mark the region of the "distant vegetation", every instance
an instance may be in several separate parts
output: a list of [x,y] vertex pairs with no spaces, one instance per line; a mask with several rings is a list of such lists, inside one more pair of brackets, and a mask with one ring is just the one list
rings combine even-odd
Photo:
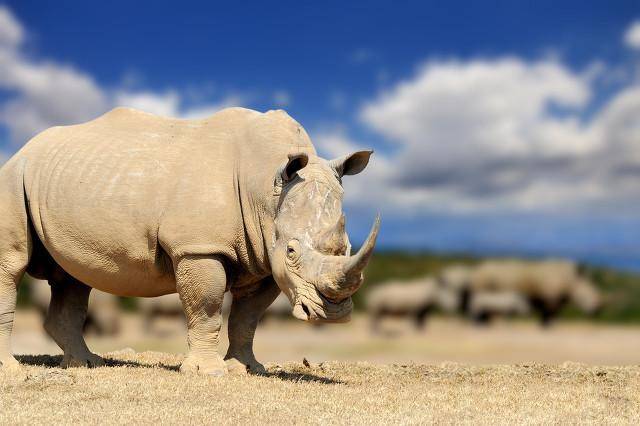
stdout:
[[[415,253],[396,251],[376,252],[368,267],[366,273],[366,282],[363,290],[355,294],[354,299],[357,308],[363,308],[364,295],[368,289],[384,281],[395,279],[409,279],[427,275],[436,275],[444,268],[449,265],[462,263],[471,265],[480,262],[480,258],[464,255],[447,255],[428,253]],[[587,276],[591,278],[605,296],[606,304],[603,310],[595,319],[595,321],[625,323],[640,323],[640,275],[616,271],[605,268],[582,265]],[[562,318],[580,318],[582,314],[573,308],[569,307],[562,312]]]

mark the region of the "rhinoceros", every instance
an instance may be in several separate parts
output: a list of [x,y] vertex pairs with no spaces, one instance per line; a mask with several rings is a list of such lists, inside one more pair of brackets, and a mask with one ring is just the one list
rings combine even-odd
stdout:
[[533,310],[539,313],[542,325],[548,325],[568,302],[572,302],[580,309],[587,314],[594,315],[602,306],[602,297],[594,284],[585,277],[581,275],[575,263],[564,260],[556,260],[528,261],[513,259],[503,259],[501,260],[488,260],[483,262],[473,271],[470,282],[470,290],[471,294],[478,292],[492,292],[496,293],[507,292],[515,292],[521,294],[527,301]]
[[[228,372],[264,372],[253,352],[253,338],[258,318],[282,290],[290,300],[294,317],[306,321],[346,322],[353,307],[351,296],[363,283],[363,271],[372,254],[379,229],[379,215],[360,250],[352,255],[342,210],[342,177],[359,173],[368,165],[372,151],[359,151],[330,161],[320,158],[304,128],[283,111],[260,112],[231,107],[202,120],[184,120],[160,117],[128,108],[117,108],[90,122],[72,126],[50,128],[32,139],[0,169],[0,361],[4,367],[18,365],[9,348],[18,284],[25,271],[36,278],[49,280],[52,285],[52,300],[46,328],[63,350],[62,366],[98,366],[104,360],[89,351],[81,333],[91,287],[120,296],[152,297],[178,292],[187,318],[189,352],[179,370],[220,377]],[[234,295],[229,321],[229,348],[224,359],[218,352],[222,298],[228,289]]]
[[423,277],[407,281],[392,281],[380,284],[370,291],[366,300],[367,313],[369,314],[371,322],[371,329],[375,332],[379,331],[380,322],[385,317],[404,317],[411,318],[418,329],[422,329],[426,322],[428,315],[436,309],[449,313],[456,311],[458,301],[454,292],[438,284],[436,280],[430,277]]
[[478,324],[485,324],[495,317],[512,317],[528,315],[531,311],[531,307],[527,298],[522,293],[515,291],[501,290],[503,291],[477,291],[471,294],[468,302],[467,315]]

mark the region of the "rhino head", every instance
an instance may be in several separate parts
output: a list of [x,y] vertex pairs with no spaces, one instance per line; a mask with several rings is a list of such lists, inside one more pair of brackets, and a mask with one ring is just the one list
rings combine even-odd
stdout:
[[348,321],[353,307],[351,297],[363,283],[363,272],[373,252],[379,228],[379,216],[364,244],[357,254],[351,256],[351,246],[345,230],[345,219],[342,210],[343,191],[341,179],[345,175],[354,175],[361,172],[367,165],[372,151],[361,151],[330,161],[304,153],[291,154],[288,161],[277,172],[274,186],[279,196],[275,222],[275,234],[270,259],[273,276],[280,289],[287,295],[293,307],[293,316],[304,321],[339,322]]
[[592,282],[584,278],[579,278],[577,282],[574,285],[570,293],[570,299],[579,309],[589,315],[596,316],[603,306],[602,297],[600,293]]

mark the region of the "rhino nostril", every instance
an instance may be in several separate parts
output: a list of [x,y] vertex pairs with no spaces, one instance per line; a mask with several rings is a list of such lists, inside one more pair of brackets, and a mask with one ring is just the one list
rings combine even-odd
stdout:
[[349,298],[351,296],[345,296],[333,294],[331,295],[327,295],[321,292],[320,291],[320,296],[327,301],[336,304],[338,304]]
[[304,312],[307,316],[309,319],[311,316],[309,309],[306,305],[307,304],[303,303],[301,305]]

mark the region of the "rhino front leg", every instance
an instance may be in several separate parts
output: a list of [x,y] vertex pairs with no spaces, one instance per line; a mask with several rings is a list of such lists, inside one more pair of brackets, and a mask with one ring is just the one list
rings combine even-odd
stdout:
[[83,336],[83,328],[87,314],[88,302],[91,288],[67,275],[62,279],[50,280],[51,292],[51,300],[45,321],[44,327],[47,332],[64,352],[61,368],[74,367],[96,367],[104,365],[104,360],[99,356],[89,351]]
[[230,372],[243,374],[249,371],[256,374],[262,374],[266,372],[265,367],[256,360],[253,351],[253,339],[258,322],[266,310],[279,295],[280,291],[273,278],[269,277],[261,282],[258,290],[247,295],[234,295],[229,318],[228,332],[229,336],[229,348],[225,358]]
[[215,257],[192,256],[186,256],[177,261],[176,270],[176,287],[184,308],[188,327],[188,342],[190,351],[179,370],[184,373],[195,373],[216,376],[222,376],[226,374],[227,370],[226,364],[218,352],[219,334],[222,324],[221,308],[226,287],[226,275],[224,267],[221,261]]

